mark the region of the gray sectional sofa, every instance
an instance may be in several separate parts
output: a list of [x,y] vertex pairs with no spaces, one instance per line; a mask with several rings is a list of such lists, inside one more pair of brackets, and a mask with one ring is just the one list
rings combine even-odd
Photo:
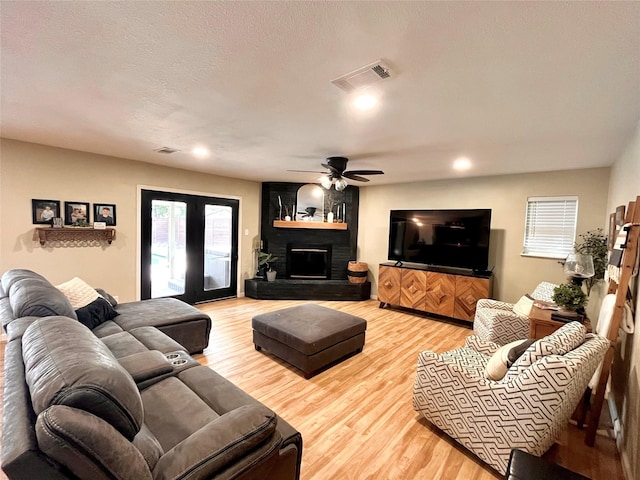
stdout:
[[[157,305],[144,311],[151,314],[145,326],[143,316],[130,312],[127,320],[115,318],[105,321],[92,330],[75,319],[63,295],[41,276],[27,270],[14,270],[4,274],[0,282],[0,317],[9,337],[5,352],[5,382],[3,406],[2,468],[10,480],[41,478],[56,479],[254,479],[299,480],[302,448],[302,436],[275,413],[208,367],[200,366],[171,335],[185,323],[189,334],[178,338],[198,339],[195,328],[209,332],[210,322],[203,328],[193,306],[175,304],[168,312],[178,312],[177,319],[163,316],[164,309]],[[207,343],[201,339],[191,344],[192,349]],[[170,327],[164,334],[162,327]]]
[[[103,322],[91,329],[97,337],[103,337],[127,331],[135,337],[140,337],[138,327],[154,327],[180,343],[189,354],[202,352],[207,347],[211,325],[211,320],[208,316],[192,306],[173,298],[160,298],[119,304],[113,306],[117,315],[111,319]],[[35,318],[50,315],[63,315],[74,319],[78,318],[69,301],[63,294],[41,275],[27,269],[14,269],[4,273],[0,280],[0,320],[9,337],[19,336]],[[143,336],[137,340],[144,342]],[[116,303],[110,296],[111,302]]]

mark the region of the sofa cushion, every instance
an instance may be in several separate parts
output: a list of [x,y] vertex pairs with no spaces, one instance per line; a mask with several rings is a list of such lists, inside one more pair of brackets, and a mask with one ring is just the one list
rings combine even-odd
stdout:
[[[60,315],[72,318],[77,320],[76,314],[69,301],[62,292],[57,289],[46,280],[35,273],[33,278],[25,275],[10,283],[9,292],[10,303],[14,317],[35,316],[40,317]],[[11,272],[6,272],[4,277]]]
[[3,288],[6,294],[8,294],[12,285],[16,282],[23,279],[28,278],[33,278],[47,281],[43,276],[37,273],[27,269],[13,269],[7,271],[2,275],[1,280]]
[[107,422],[85,411],[61,405],[54,405],[39,415],[36,424],[36,433],[40,449],[46,454],[69,469],[78,478],[107,479],[151,480],[152,476],[146,461],[140,451]]
[[[227,469],[248,458],[255,464],[277,456],[277,451],[282,443],[282,438],[276,431],[277,416],[263,405],[244,405],[225,414],[194,432],[183,441],[167,452],[160,459],[153,471],[155,480],[165,480],[191,478],[218,478],[218,473],[223,473],[219,477],[234,478],[245,478],[240,475],[224,475]],[[259,476],[255,475],[249,478],[271,478],[263,474]]]
[[110,320],[115,317],[117,313],[108,301],[103,297],[92,287],[78,277],[73,277],[75,278],[56,286],[69,300],[76,313],[78,320],[91,329],[96,327],[105,321]]
[[39,414],[52,405],[66,405],[89,412],[110,424],[131,441],[139,430],[143,420],[143,410],[141,398],[135,383],[131,377],[101,341],[93,335],[89,329],[78,322],[65,317],[45,317],[36,321],[28,327],[22,338],[23,358],[25,365],[25,374],[35,414]]

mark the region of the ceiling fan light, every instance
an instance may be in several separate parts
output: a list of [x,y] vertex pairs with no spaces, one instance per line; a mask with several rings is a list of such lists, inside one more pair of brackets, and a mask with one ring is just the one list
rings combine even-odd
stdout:
[[335,189],[338,191],[342,191],[346,188],[348,184],[346,180],[343,178],[339,178],[335,183]]
[[332,180],[329,176],[325,175],[323,175],[319,180],[322,186],[323,187],[328,190],[329,189],[331,188],[332,184]]

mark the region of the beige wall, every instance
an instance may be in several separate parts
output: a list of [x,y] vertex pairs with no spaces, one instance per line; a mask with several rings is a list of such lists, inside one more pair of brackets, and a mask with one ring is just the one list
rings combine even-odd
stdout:
[[[0,272],[15,268],[28,268],[39,272],[55,284],[77,276],[120,297],[120,301],[136,300],[137,285],[138,211],[138,189],[140,185],[209,194],[213,196],[231,196],[240,198],[239,292],[243,291],[244,279],[253,276],[252,244],[259,234],[260,183],[221,177],[116,158],[9,140],[0,139]],[[33,198],[100,203],[100,202],[117,204],[117,237],[111,246],[70,247],[42,247],[33,240],[34,226],[31,217],[31,202]]]
[[[636,333],[632,335],[627,335],[621,332],[616,351],[616,355],[612,371],[612,390],[623,430],[619,443],[623,465],[628,480],[640,480],[640,320],[640,297],[637,276],[632,285],[632,289],[635,293],[635,319]],[[611,174],[607,212],[613,212],[618,205],[626,205],[640,195],[640,124],[633,139],[624,153],[615,163],[612,168]]]
[[498,299],[514,302],[526,293],[530,293],[541,280],[559,283],[566,281],[562,269],[556,260],[521,256],[524,234],[524,220],[527,196],[577,195],[579,199],[578,234],[602,226],[602,220],[606,215],[607,192],[609,183],[609,168],[598,168],[547,173],[512,175],[367,187],[361,188],[358,248],[358,259],[369,264],[373,295],[377,293],[377,281],[378,263],[387,261],[389,211],[393,209],[435,209],[492,208],[490,257],[489,266],[495,265],[493,297]]

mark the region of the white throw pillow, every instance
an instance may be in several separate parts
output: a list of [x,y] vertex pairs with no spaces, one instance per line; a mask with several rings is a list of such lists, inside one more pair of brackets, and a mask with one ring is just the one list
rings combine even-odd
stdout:
[[81,279],[75,276],[73,279],[56,286],[68,299],[75,310],[84,307],[98,298],[101,297],[96,290]]

